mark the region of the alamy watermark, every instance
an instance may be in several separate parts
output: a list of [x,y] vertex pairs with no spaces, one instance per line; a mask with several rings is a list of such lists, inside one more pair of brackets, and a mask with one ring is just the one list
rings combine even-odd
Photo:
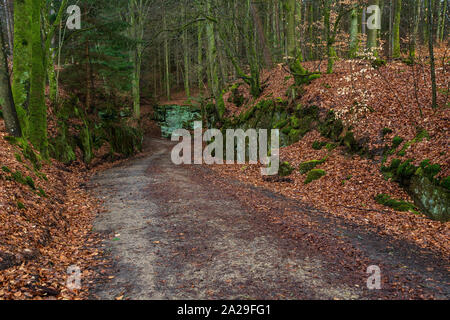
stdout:
[[81,288],[81,268],[75,265],[72,265],[67,268],[67,273],[68,275],[66,283],[66,287],[70,290],[80,290]]
[[370,275],[367,280],[367,288],[370,290],[380,290],[381,288],[381,270],[379,266],[375,265],[372,265],[367,268],[367,272],[366,273]]
[[[256,164],[261,163],[267,167],[261,169],[261,175],[274,175],[278,173],[279,165],[279,154],[280,136],[278,128],[271,130],[271,138],[269,146],[268,129],[249,129],[245,132],[241,129],[227,129],[225,135],[225,140],[222,132],[218,129],[211,129],[207,130],[203,134],[202,122],[198,121],[194,123],[194,133],[193,142],[191,134],[188,130],[182,129],[175,130],[172,135],[171,141],[180,141],[173,149],[171,155],[172,162],[177,165],[184,164],[206,164],[210,165],[215,164],[245,164],[248,157],[248,164]],[[203,142],[209,143],[203,150]],[[192,152],[192,141],[194,147]],[[224,156],[224,146],[226,151]]]
[[377,5],[371,5],[366,9],[366,13],[371,16],[367,17],[366,25],[367,23],[367,28],[371,30],[380,30],[381,28],[381,10],[379,6]]

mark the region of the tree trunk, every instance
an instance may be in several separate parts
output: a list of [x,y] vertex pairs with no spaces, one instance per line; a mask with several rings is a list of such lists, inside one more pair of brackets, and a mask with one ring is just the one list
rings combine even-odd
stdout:
[[45,101],[45,79],[44,52],[42,47],[41,28],[41,16],[42,0],[35,0],[32,4],[32,22],[31,26],[32,52],[31,76],[30,80],[31,84],[30,95],[30,99],[27,136],[35,148],[39,150],[44,158],[48,157],[47,121],[47,117]]
[[257,35],[258,33],[258,38],[260,45],[263,50],[264,62],[266,67],[269,68],[272,66],[272,59],[270,51],[266,43],[266,39],[259,12],[253,3],[251,3],[251,11],[253,19],[253,22],[256,27]]
[[2,107],[3,117],[5,121],[6,131],[10,136],[19,137],[22,135],[19,121],[17,115],[12,94],[11,87],[9,79],[9,75],[7,55],[7,47],[3,31],[2,21],[0,21],[0,104]]
[[413,0],[415,1],[414,6],[415,6],[414,11],[414,23],[411,42],[410,44],[409,55],[411,61],[413,62],[416,56],[416,52],[417,40],[419,35],[418,34],[419,25],[421,13],[421,0]]
[[[218,71],[217,60],[217,53],[215,35],[213,22],[208,20],[206,25],[207,45],[207,54],[209,70],[211,82],[211,90],[214,97],[216,101],[216,109],[219,119],[223,119],[222,118],[225,112],[225,105],[219,85]],[[208,15],[212,15],[211,4],[211,0],[206,0],[206,11]]]
[[197,28],[197,51],[197,57],[198,69],[197,74],[198,88],[200,92],[202,92],[203,86],[203,40],[202,42],[203,36],[203,23],[199,21]]
[[439,30],[439,34],[438,38],[441,43],[444,39],[445,29],[445,25],[447,21],[447,14],[448,0],[445,0],[443,4],[442,18],[440,22],[440,24],[438,28]]
[[401,54],[400,41],[400,28],[401,16],[402,4],[402,0],[396,0],[395,3],[395,9],[394,24],[393,29],[394,37],[393,54],[393,58],[400,58]]
[[[376,56],[378,55],[377,49],[378,45],[378,30],[374,28],[368,28],[367,44],[367,48]],[[372,0],[370,1],[371,5],[375,5],[379,6],[379,0]],[[366,25],[367,21],[367,20],[363,21]]]
[[[184,81],[185,93],[188,98],[190,97],[189,75],[189,62],[190,58],[189,55],[188,34],[186,28],[184,28],[183,33],[183,37],[184,57]],[[187,3],[185,2],[183,6],[184,16],[184,23],[186,24],[187,20],[187,16],[186,9]]]
[[434,56],[433,35],[433,31],[432,33],[433,27],[433,23],[434,25],[433,19],[432,4],[430,0],[428,0],[428,26],[429,34],[428,41],[430,61],[431,80],[432,84],[432,106],[433,108],[437,108],[437,88],[436,81],[435,60]]
[[327,73],[331,74],[333,71],[334,64],[336,59],[336,52],[333,45],[334,43],[333,35],[332,34],[330,18],[331,16],[331,0],[324,0],[324,22],[326,35],[327,51],[328,58]]
[[356,55],[358,51],[359,42],[358,25],[358,12],[356,6],[352,9],[351,16],[350,37],[350,48],[349,57],[353,59]]
[[288,58],[294,60],[297,58],[297,51],[295,37],[295,30],[296,26],[295,21],[295,14],[296,0],[284,0],[284,6],[286,17],[286,42]]
[[32,22],[32,0],[25,0],[21,1],[15,1],[14,6],[14,43],[13,54],[14,58],[13,65],[13,71],[12,90],[15,104],[20,123],[23,131],[25,134],[27,131],[27,114],[26,109],[28,109],[30,85],[31,55],[32,48],[31,29],[30,27]]
[[164,39],[164,47],[165,67],[165,84],[167,100],[171,100],[170,91],[170,78],[169,67],[170,69],[169,62],[169,51],[168,38],[167,31],[166,12],[164,8],[163,10],[163,19]]

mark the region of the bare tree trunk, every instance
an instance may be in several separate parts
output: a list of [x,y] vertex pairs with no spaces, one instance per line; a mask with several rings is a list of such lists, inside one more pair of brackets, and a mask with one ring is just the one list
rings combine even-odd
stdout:
[[437,88],[436,82],[435,59],[434,55],[433,34],[433,27],[434,21],[433,23],[432,0],[428,0],[428,25],[429,35],[428,40],[430,60],[431,79],[432,83],[432,106],[433,108],[437,108]]

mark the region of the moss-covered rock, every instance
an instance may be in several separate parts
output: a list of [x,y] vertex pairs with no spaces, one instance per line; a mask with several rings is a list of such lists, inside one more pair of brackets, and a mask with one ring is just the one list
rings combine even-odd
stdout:
[[301,174],[305,174],[307,173],[318,166],[319,165],[323,164],[326,160],[326,158],[325,158],[321,160],[312,160],[301,163],[299,167],[299,170]]
[[401,200],[397,200],[390,197],[389,195],[385,194],[380,194],[375,197],[376,202],[382,205],[387,206],[394,209],[394,210],[401,211],[408,211],[412,212],[417,213],[417,208],[411,203]]
[[75,143],[73,139],[71,139],[67,129],[67,125],[64,122],[60,123],[59,132],[55,138],[51,138],[49,144],[49,148],[50,156],[55,159],[64,163],[65,164],[69,164],[76,160],[76,155],[74,151],[74,147]]
[[279,167],[279,173],[278,171],[279,176],[284,177],[291,175],[295,168],[291,166],[292,165],[288,162],[282,162]]
[[[387,179],[391,178],[402,186],[411,196],[417,206],[421,208],[424,213],[431,218],[436,220],[445,221],[449,221],[450,193],[448,186],[448,177],[437,179],[436,175],[440,172],[441,168],[439,164],[433,164],[428,160],[422,161],[419,167],[414,165],[412,160],[410,159],[403,162],[399,159],[393,159],[389,167],[383,166],[381,170]],[[447,189],[445,186],[447,182]]]
[[326,175],[326,171],[325,170],[317,169],[312,169],[308,174],[305,181],[304,180],[304,184],[308,184],[311,183],[311,182],[319,179]]

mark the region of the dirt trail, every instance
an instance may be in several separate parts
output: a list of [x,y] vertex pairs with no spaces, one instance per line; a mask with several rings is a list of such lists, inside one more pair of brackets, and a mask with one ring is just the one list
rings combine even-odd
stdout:
[[[233,181],[222,180],[218,184],[208,168],[196,166],[174,166],[170,159],[171,142],[158,139],[148,139],[146,143],[146,155],[99,174],[92,180],[92,186],[105,204],[107,212],[100,214],[95,223],[95,230],[106,234],[105,247],[115,262],[114,280],[97,284],[93,291],[93,298],[110,299],[123,295],[130,299],[362,299],[385,298],[435,298],[446,299],[450,298],[448,266],[442,258],[413,246],[372,233],[320,212],[305,204],[285,199],[278,195]],[[379,265],[382,271],[382,290],[367,290],[365,269],[371,264]],[[254,212],[250,204],[236,196],[236,192],[244,192],[262,206],[269,208],[266,214]],[[304,218],[301,224],[282,215],[287,210],[301,211]]]

